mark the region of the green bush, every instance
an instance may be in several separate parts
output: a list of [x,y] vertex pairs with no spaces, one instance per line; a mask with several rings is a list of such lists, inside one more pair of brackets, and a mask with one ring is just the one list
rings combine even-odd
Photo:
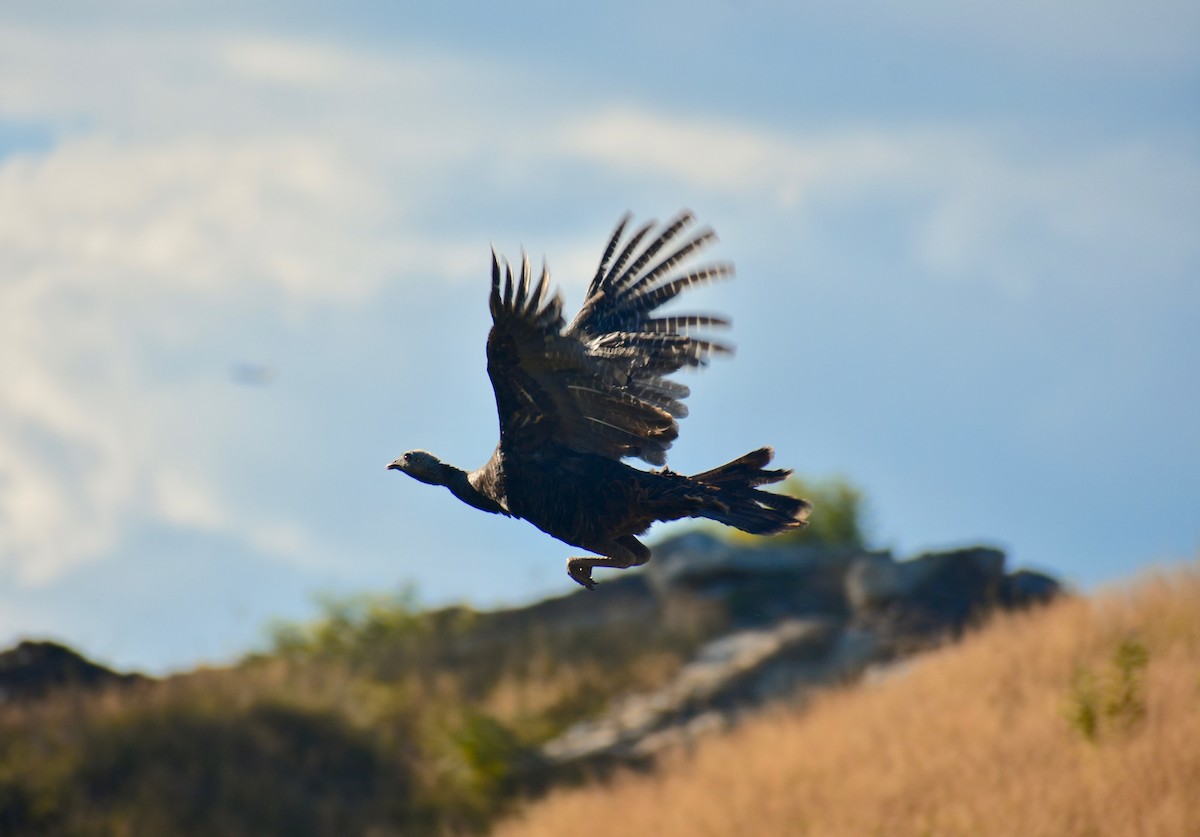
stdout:
[[1089,667],[1081,667],[1076,670],[1069,693],[1067,716],[1069,723],[1082,737],[1091,742],[1097,742],[1105,729],[1126,732],[1135,728],[1144,717],[1146,711],[1143,690],[1143,675],[1149,661],[1149,652],[1141,640],[1133,636],[1126,636],[1118,643],[1105,676],[1099,679]]

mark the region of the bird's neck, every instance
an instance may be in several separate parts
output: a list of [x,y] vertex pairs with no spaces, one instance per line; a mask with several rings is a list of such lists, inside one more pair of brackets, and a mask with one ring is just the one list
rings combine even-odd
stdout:
[[467,472],[454,466],[442,463],[442,484],[446,486],[454,496],[463,502],[481,510],[493,513],[503,513],[504,509],[496,501],[479,491],[472,485]]

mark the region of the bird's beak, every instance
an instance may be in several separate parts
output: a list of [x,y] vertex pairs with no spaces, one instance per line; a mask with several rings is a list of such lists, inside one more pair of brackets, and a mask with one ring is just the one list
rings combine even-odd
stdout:
[[390,463],[386,466],[386,470],[393,470],[391,469],[399,470],[403,470],[400,464],[400,460],[395,460]]

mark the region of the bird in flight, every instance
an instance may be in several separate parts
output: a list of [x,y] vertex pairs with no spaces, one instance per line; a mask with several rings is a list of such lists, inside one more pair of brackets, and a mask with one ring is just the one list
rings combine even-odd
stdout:
[[[484,511],[525,519],[546,533],[593,554],[568,559],[568,576],[591,590],[596,567],[626,568],[647,563],[652,552],[636,538],[657,521],[704,517],[755,535],[769,535],[805,526],[811,507],[807,501],[757,488],[786,479],[791,470],[767,469],[774,452],[766,446],[705,472],[686,477],[665,467],[667,450],[677,437],[689,388],[669,377],[681,368],[705,366],[712,354],[730,353],[729,347],[692,331],[729,326],[725,318],[702,315],[655,315],[656,310],[690,287],[733,275],[732,264],[716,263],[687,267],[693,256],[716,237],[710,229],[691,230],[695,217],[685,211],[656,231],[652,221],[624,236],[632,216],[626,215],[613,231],[580,311],[568,326],[559,294],[550,292],[547,267],[533,284],[527,255],[517,274],[492,251],[490,309],[493,322],[487,341],[487,369],[494,391],[501,437],[489,460],[476,470],[464,471],[422,450],[410,450],[387,466],[425,483],[444,486],[461,501]],[[637,459],[662,468],[646,471],[623,463],[623,459]]]

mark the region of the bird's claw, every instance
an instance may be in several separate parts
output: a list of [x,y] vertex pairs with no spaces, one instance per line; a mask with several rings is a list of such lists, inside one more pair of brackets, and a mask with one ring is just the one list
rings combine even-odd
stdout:
[[580,563],[568,562],[568,573],[571,578],[579,584],[589,590],[595,590],[597,583],[592,577],[592,568],[588,565]]

